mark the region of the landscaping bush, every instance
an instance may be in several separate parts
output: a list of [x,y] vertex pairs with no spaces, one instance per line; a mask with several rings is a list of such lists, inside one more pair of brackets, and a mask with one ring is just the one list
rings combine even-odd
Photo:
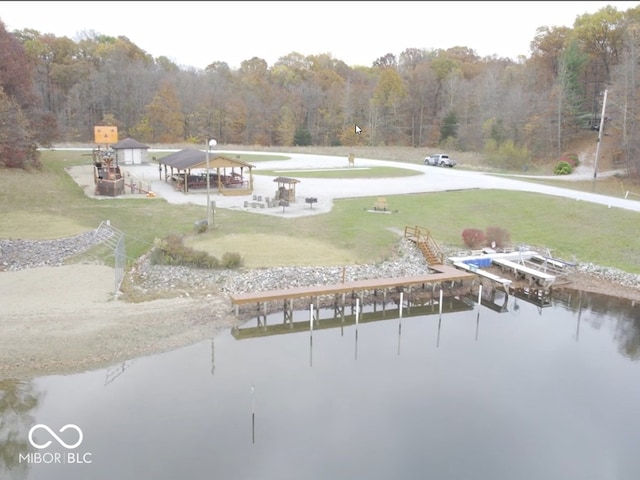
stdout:
[[171,234],[163,239],[156,239],[154,243],[154,247],[151,253],[150,260],[151,264],[156,265],[183,266],[214,269],[218,268],[233,269],[243,266],[243,259],[239,253],[232,252],[228,252],[224,254],[221,261],[206,252],[193,249],[184,245],[182,236]]
[[554,174],[557,175],[567,175],[572,173],[573,172],[573,168],[572,167],[568,162],[564,161],[559,161],[554,168]]
[[579,164],[579,158],[577,154],[573,153],[567,153],[562,156],[559,161],[564,162],[568,163],[574,170]]
[[462,236],[463,240],[466,246],[472,249],[476,249],[480,247],[485,244],[486,239],[486,235],[482,230],[474,228],[468,228],[462,231]]
[[243,264],[243,259],[239,253],[233,252],[227,252],[223,254],[221,264],[222,267],[228,269],[233,269],[241,267]]
[[219,263],[218,259],[202,251],[198,251],[184,245],[182,237],[175,234],[171,234],[163,239],[156,239],[150,260],[153,265],[158,264],[174,266],[187,266],[201,268],[219,268]]
[[491,226],[486,229],[486,245],[493,247],[502,248],[510,244],[510,236],[509,232],[505,229],[497,226]]

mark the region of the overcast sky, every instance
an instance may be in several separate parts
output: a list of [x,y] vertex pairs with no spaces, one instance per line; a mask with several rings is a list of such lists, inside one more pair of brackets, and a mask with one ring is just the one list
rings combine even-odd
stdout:
[[578,15],[595,12],[609,4],[623,12],[638,5],[640,1],[551,1],[547,2],[527,1],[475,1],[467,2],[413,1],[409,2],[368,1],[300,2],[186,1],[56,2],[2,1],[0,5],[0,18],[8,31],[26,28],[76,39],[79,33],[92,31],[112,36],[125,36],[154,57],[165,56],[183,67],[188,66],[200,69],[215,61],[226,61],[234,70],[243,61],[255,56],[265,59],[270,67],[282,56],[295,51],[304,55],[327,53],[351,66],[360,65],[371,66],[374,60],[388,53],[398,55],[406,48],[432,49],[459,46],[469,47],[481,56],[494,55],[516,59],[521,55],[530,56],[529,45],[538,26],[572,26]]

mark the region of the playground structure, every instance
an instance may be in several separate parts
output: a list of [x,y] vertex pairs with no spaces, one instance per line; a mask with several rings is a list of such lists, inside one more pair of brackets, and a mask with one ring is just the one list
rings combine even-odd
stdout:
[[117,142],[118,138],[117,127],[109,126],[94,126],[94,140],[98,147],[93,149],[92,153],[94,172],[95,194],[115,197],[124,194],[124,180],[121,169],[118,164],[116,153],[109,145]]
[[122,172],[118,164],[113,149],[103,149],[97,146],[92,153],[93,157],[95,194],[115,197],[124,194],[125,183]]

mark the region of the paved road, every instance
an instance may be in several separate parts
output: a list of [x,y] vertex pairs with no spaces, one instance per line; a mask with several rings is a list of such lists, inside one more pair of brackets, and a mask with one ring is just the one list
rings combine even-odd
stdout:
[[[356,158],[355,168],[389,166],[416,170],[423,174],[407,177],[372,179],[324,179],[299,177],[300,183],[296,185],[297,202],[284,210],[280,208],[260,208],[244,207],[245,202],[253,200],[251,196],[227,196],[211,193],[211,199],[219,207],[245,210],[285,217],[293,217],[323,213],[331,210],[334,199],[445,191],[467,189],[500,189],[526,191],[564,197],[640,212],[640,201],[614,197],[539,184],[496,175],[453,168],[446,168],[361,158]],[[348,168],[347,157],[301,154],[291,154],[291,160],[255,162],[256,170],[265,169],[278,171],[278,175],[296,178],[296,169],[307,169]],[[142,165],[138,166],[124,166],[125,170],[152,183],[153,191],[171,203],[181,204],[190,203],[206,206],[206,193],[202,191],[186,195],[176,191],[163,181],[158,181],[157,165]],[[254,196],[273,197],[277,186],[271,177],[254,174]],[[307,197],[315,197],[318,201],[312,208],[303,201]],[[257,154],[249,151],[225,151],[219,153],[236,154]],[[604,171],[599,177],[607,175]]]
[[[502,189],[534,192],[565,197],[636,211],[640,211],[640,201],[626,199],[544,185],[505,177],[453,168],[445,168],[378,160],[356,158],[355,167],[391,166],[412,169],[423,173],[423,175],[385,179],[323,179],[301,178],[296,190],[298,197],[318,197],[318,206],[313,209],[318,211],[327,210],[334,198],[368,197],[409,193],[417,193],[467,189]],[[282,176],[296,177],[295,172],[290,170],[306,168],[344,168],[348,166],[347,158],[328,156],[297,154],[286,154],[291,156],[291,160],[262,162],[255,162],[258,169],[280,170]],[[259,195],[273,195],[276,187],[271,178],[255,175],[254,179],[255,193]]]

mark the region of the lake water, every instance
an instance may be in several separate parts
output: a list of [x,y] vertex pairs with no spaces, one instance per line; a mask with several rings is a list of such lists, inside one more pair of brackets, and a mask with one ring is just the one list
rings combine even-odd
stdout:
[[[238,330],[224,332],[211,340],[168,353],[136,359],[111,368],[74,375],[41,377],[28,382],[0,380],[0,479],[58,480],[199,479],[375,479],[636,480],[640,477],[640,305],[611,297],[574,292],[551,300],[550,306],[540,307],[511,296],[497,303],[506,311],[473,305],[440,314],[437,306],[408,310],[399,319],[392,309],[374,313],[367,308],[355,325],[352,317],[318,323],[311,334],[308,327],[309,312],[295,312],[293,325],[283,325],[281,314],[267,317],[267,329],[254,320]],[[321,319],[333,312],[321,311]]]

